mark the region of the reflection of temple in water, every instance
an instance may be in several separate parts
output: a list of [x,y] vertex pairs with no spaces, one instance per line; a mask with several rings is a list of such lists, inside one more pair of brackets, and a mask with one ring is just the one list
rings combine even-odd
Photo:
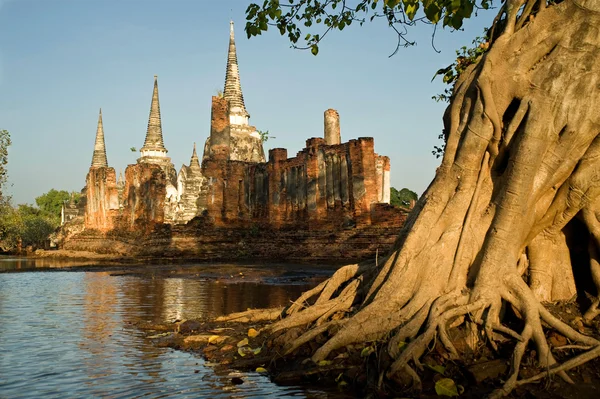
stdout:
[[183,278],[154,278],[137,277],[126,278],[121,286],[121,294],[128,301],[134,302],[139,310],[138,314],[123,314],[124,318],[131,323],[146,322],[166,322],[178,320],[210,318],[228,313],[240,311],[250,308],[283,306],[288,304],[291,299],[307,289],[307,285],[267,285],[259,283],[244,283],[226,284],[216,281],[211,281]]
[[[80,349],[87,351],[91,356],[83,358],[86,370],[90,379],[101,377],[107,374],[116,373],[118,365],[111,366],[110,362],[113,357],[106,349],[112,339],[111,337],[119,324],[118,316],[120,312],[115,311],[118,304],[116,281],[105,272],[97,273],[83,273],[84,290],[82,319],[83,323],[82,330],[83,339],[79,345]],[[105,366],[101,369],[97,368],[98,363]]]

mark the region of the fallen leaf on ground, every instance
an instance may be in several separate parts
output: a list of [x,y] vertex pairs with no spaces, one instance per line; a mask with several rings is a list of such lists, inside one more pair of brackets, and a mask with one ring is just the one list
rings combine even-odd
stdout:
[[457,387],[455,383],[452,379],[448,378],[444,378],[437,381],[435,385],[435,390],[438,395],[450,396],[451,397],[459,395]]

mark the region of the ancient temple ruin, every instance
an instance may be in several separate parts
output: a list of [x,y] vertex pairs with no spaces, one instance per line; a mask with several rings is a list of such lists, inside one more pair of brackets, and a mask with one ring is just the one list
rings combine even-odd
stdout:
[[290,158],[284,148],[271,149],[266,160],[260,134],[249,123],[250,116],[245,105],[241,86],[232,21],[230,33],[225,82],[222,96],[212,96],[210,132],[205,142],[202,160],[198,156],[194,143],[189,165],[182,165],[178,173],[168,156],[162,129],[157,75],[155,76],[146,135],[137,163],[127,167],[117,180],[114,168],[108,166],[101,112],[99,118],[92,162],[86,181],[85,228],[105,232],[112,230],[135,231],[150,231],[158,225],[184,225],[195,219],[204,221],[215,227],[239,228],[261,226],[266,228],[345,229],[381,223],[401,224],[398,210],[388,205],[390,198],[390,158],[375,153],[373,138],[363,137],[342,143],[339,113],[331,108],[324,113],[324,132],[317,137],[307,139],[305,148]]

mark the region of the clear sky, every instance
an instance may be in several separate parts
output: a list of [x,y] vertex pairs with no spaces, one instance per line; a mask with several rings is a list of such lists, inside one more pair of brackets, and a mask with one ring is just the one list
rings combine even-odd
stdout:
[[408,34],[419,43],[388,58],[397,43],[394,34],[382,21],[331,33],[322,44],[317,58],[308,52],[291,49],[287,39],[274,30],[248,40],[244,32],[245,10],[250,1],[240,0],[0,0],[0,129],[10,130],[13,143],[9,152],[9,191],[16,203],[34,203],[35,197],[51,189],[78,191],[83,188],[92,157],[99,108],[102,106],[108,161],[119,173],[140,156],[129,149],[143,145],[149,113],[154,75],[158,75],[164,141],[177,170],[190,159],[193,143],[197,141],[200,151],[209,133],[211,96],[223,88],[229,32],[229,20],[236,22],[236,40],[242,88],[251,124],[275,137],[265,144],[265,152],[274,147],[285,147],[290,157],[303,148],[306,138],[323,136],[323,112],[330,107],[340,112],[342,141],[360,137],[375,137],[375,152],[391,157],[391,184],[397,188],[408,187],[421,195],[431,180],[440,161],[430,153],[442,128],[443,105],[430,99],[445,88],[439,78],[432,83],[431,79],[436,70],[451,63],[455,57],[455,49],[468,44],[492,21],[493,12],[482,13],[465,24],[464,31],[454,32],[438,29],[435,40],[439,55],[431,46],[432,26],[413,27]]

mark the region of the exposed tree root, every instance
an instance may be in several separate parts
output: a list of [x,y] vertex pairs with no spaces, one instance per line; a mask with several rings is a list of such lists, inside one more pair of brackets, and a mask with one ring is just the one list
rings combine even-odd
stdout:
[[310,330],[292,342],[289,346],[285,348],[285,355],[291,354],[297,349],[304,344],[310,341],[319,335],[334,327],[341,327],[347,320],[337,320],[328,322]]
[[[380,267],[372,262],[345,266],[324,282],[305,293],[286,310],[251,311],[219,319],[225,321],[281,319],[262,330],[271,333],[302,327],[303,335],[294,335],[282,350],[288,357],[310,342],[313,362],[319,362],[355,343],[383,342],[388,362],[380,366],[380,379],[405,385],[407,375],[418,389],[421,385],[421,359],[434,343],[446,358],[459,358],[465,349],[454,342],[449,331],[458,326],[471,331],[474,342],[497,351],[499,341],[514,340],[510,371],[502,388],[493,392],[492,397],[503,397],[519,386],[555,374],[572,383],[566,371],[600,356],[600,341],[581,333],[549,312],[541,302],[570,299],[576,292],[574,268],[589,268],[598,293],[583,319],[590,321],[600,313],[600,107],[600,6],[590,0],[567,0],[549,5],[539,0],[507,0],[494,23],[491,49],[460,75],[444,119],[448,135],[444,157],[433,182],[420,200],[397,241],[395,250]],[[582,350],[586,351],[558,364],[544,333],[551,328],[570,342],[553,350]],[[583,256],[577,257],[566,226],[577,217],[587,230]],[[538,366],[546,371],[533,377],[518,380],[522,361],[529,346],[535,346]],[[510,323],[504,318],[511,308],[517,316]]]
[[555,374],[560,373],[573,368],[581,365],[587,362],[596,358],[600,357],[600,346],[597,346],[592,349],[577,356],[561,364],[557,364],[546,371],[535,376],[527,379],[521,380],[516,382],[516,386],[525,384],[530,383]]
[[234,313],[225,316],[221,316],[215,319],[215,321],[220,322],[236,322],[243,323],[263,321],[268,321],[275,320],[281,317],[284,310],[284,308],[278,307],[280,308],[260,309],[250,309],[246,311]]
[[334,313],[349,309],[356,297],[358,287],[362,279],[358,278],[348,284],[345,289],[341,292],[339,296],[334,299],[318,304],[318,303],[300,312],[297,312],[287,318],[283,319],[269,327],[268,330],[273,333],[281,330],[303,325],[310,323],[325,316],[328,317]]

